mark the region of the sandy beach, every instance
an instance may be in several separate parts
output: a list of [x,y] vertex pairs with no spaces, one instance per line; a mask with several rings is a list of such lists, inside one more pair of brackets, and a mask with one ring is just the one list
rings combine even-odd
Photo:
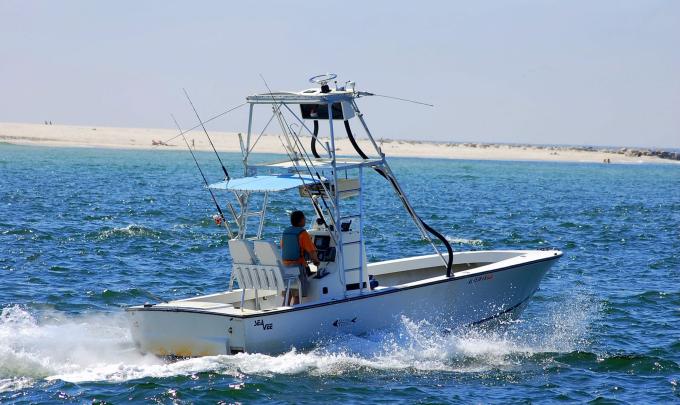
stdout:
[[[513,145],[481,143],[438,142],[395,140],[378,140],[386,156],[457,159],[574,162],[603,162],[607,160],[612,163],[653,163],[680,164],[680,161],[645,155],[645,150],[625,148],[618,149],[592,148],[565,146]],[[81,147],[131,149],[182,150],[186,148],[181,137],[176,137],[178,131],[168,129],[130,128],[35,124],[17,123],[0,123],[0,142],[13,144],[58,147]],[[217,150],[227,152],[240,152],[238,133],[211,131],[210,134]],[[267,153],[282,153],[282,144],[278,135],[265,134],[256,144],[254,152]],[[194,142],[196,150],[209,150],[210,146],[204,134],[196,130],[187,134],[188,142]],[[342,138],[337,143],[339,154],[355,155],[348,139]],[[363,150],[368,152],[373,150],[368,139],[360,138],[359,143]],[[159,141],[167,145],[153,145]]]

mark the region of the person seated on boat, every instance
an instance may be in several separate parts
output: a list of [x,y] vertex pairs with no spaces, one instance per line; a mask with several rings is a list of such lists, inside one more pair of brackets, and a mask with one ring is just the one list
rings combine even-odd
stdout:
[[[281,243],[282,261],[284,265],[289,266],[297,265],[300,270],[299,276],[301,289],[300,294],[303,297],[307,296],[307,289],[308,285],[307,276],[311,273],[307,263],[306,255],[313,262],[315,266],[319,266],[320,262],[318,258],[316,248],[310,236],[305,229],[306,221],[305,214],[301,211],[294,211],[290,217],[291,226],[285,229],[282,234]],[[288,305],[300,303],[296,294],[291,294],[291,301]]]

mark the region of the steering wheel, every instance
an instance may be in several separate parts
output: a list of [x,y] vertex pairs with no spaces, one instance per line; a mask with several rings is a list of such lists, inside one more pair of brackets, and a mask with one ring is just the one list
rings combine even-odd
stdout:
[[337,78],[337,74],[332,73],[328,73],[326,74],[316,75],[309,79],[309,82],[323,85],[332,80],[336,78]]

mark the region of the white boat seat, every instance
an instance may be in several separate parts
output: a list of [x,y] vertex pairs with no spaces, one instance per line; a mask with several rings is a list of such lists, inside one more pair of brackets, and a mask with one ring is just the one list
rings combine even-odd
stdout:
[[254,241],[254,252],[259,264],[263,265],[272,266],[281,266],[281,256],[279,248],[273,243],[268,241],[260,241]]
[[249,241],[238,239],[233,239],[228,241],[229,249],[232,259],[234,263],[245,264],[255,264],[256,260],[253,248],[252,243]]
[[232,271],[240,287],[246,289],[285,291],[295,283],[299,290],[299,266],[286,266],[282,264],[279,248],[273,243],[266,241],[256,241],[252,242],[241,240],[229,240],[229,247],[234,262]]
[[297,265],[287,266],[282,263],[280,250],[278,246],[271,242],[267,241],[254,241],[254,253],[260,265],[265,266],[275,266],[281,269],[281,277],[284,279],[298,277],[299,273],[299,266]]

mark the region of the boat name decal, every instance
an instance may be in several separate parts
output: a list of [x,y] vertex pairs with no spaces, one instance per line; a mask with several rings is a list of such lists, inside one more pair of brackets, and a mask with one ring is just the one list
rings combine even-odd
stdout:
[[273,323],[264,323],[264,321],[260,319],[257,320],[256,319],[253,326],[258,327],[256,326],[261,326],[263,330],[272,330],[273,328]]
[[494,275],[492,274],[485,274],[483,275],[477,276],[468,280],[468,284],[471,284],[476,283],[482,281],[490,280],[494,278]]

